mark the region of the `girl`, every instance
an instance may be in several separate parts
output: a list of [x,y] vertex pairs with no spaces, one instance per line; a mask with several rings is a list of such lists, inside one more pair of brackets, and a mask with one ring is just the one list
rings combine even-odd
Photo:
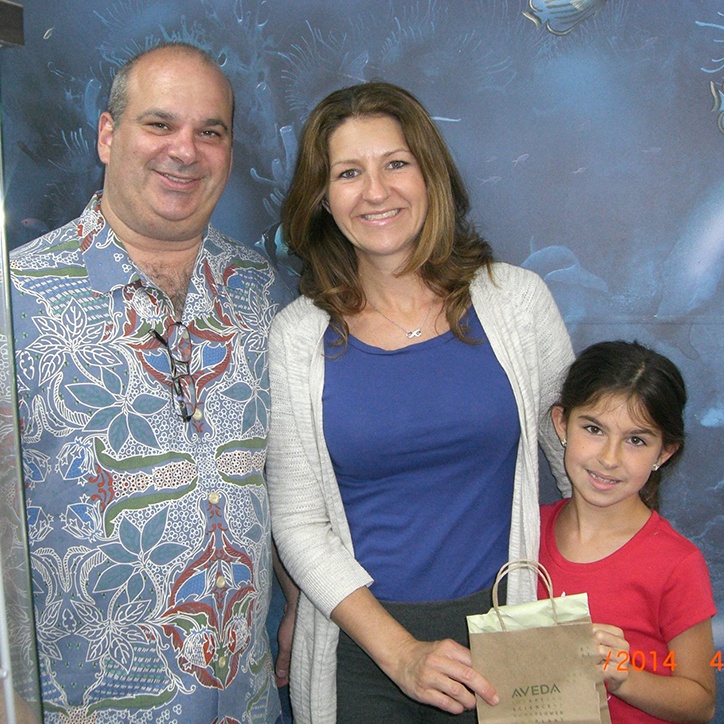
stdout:
[[655,511],[662,466],[669,466],[682,454],[684,442],[683,411],[687,397],[680,372],[670,360],[636,343],[617,341],[597,343],[584,350],[568,371],[559,403],[552,407],[552,419],[562,445],[566,470],[573,487],[572,499],[541,507],[541,561],[551,573],[555,595],[587,592],[593,622],[595,630],[613,724],[652,722],[706,722],[714,716],[715,686],[711,617],[716,613],[706,563],[697,547],[679,534]]

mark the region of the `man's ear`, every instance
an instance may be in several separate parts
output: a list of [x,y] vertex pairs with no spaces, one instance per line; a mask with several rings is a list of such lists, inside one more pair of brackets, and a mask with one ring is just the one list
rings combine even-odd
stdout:
[[551,409],[551,418],[555,429],[560,441],[566,440],[567,435],[567,420],[563,408],[559,405],[554,405]]
[[101,162],[105,165],[109,162],[110,153],[115,125],[110,113],[106,111],[101,114],[98,124],[98,130],[97,151]]

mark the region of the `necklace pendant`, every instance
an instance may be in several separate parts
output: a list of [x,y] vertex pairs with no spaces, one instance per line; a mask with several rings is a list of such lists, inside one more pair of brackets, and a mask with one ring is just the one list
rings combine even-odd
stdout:
[[410,339],[417,338],[421,336],[422,330],[421,328],[417,328],[417,329],[406,331],[406,337]]

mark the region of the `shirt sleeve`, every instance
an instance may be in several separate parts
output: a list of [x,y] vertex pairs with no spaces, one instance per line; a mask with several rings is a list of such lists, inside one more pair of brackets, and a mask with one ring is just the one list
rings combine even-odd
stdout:
[[662,593],[660,614],[659,619],[664,640],[668,642],[689,628],[715,615],[716,611],[710,578],[704,557],[698,549],[694,549],[678,563],[670,575]]

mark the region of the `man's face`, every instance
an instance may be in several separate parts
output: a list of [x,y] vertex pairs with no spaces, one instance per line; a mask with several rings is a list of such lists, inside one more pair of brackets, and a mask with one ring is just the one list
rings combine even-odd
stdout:
[[172,49],[163,49],[142,58],[132,70],[128,82],[128,103],[120,119],[116,124],[107,112],[99,120],[98,152],[101,160],[106,166],[102,210],[113,229],[125,243],[148,250],[164,249],[164,242],[198,242],[228,179],[232,157],[232,97],[229,87],[220,71],[191,54]]

